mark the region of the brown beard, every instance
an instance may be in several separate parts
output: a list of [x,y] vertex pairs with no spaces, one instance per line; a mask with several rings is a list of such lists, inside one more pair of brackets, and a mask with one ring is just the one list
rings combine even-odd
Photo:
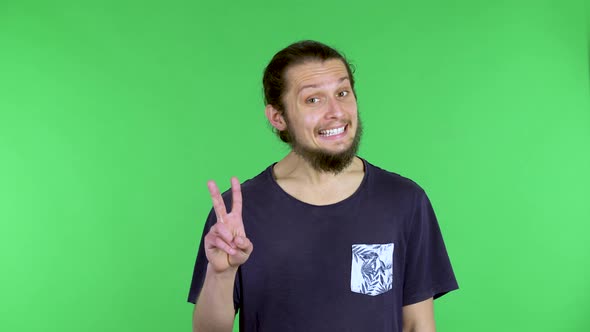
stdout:
[[287,116],[284,117],[287,127],[284,132],[285,135],[288,139],[288,143],[291,147],[293,152],[300,156],[316,170],[320,172],[338,174],[351,164],[358,151],[362,134],[362,126],[360,116],[357,119],[357,128],[351,145],[345,151],[334,153],[321,149],[309,148],[301,144],[300,143],[295,135]]

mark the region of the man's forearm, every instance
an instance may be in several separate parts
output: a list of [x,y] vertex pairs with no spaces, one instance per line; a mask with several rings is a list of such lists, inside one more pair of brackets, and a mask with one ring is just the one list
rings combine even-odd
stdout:
[[233,295],[235,276],[238,268],[233,268],[222,274],[216,274],[208,265],[207,272],[203,286],[196,304],[193,316],[193,332],[232,332],[235,313],[233,299]]
[[434,310],[433,305],[433,298],[430,298],[421,302],[405,306],[402,308],[403,312],[403,332],[435,332]]

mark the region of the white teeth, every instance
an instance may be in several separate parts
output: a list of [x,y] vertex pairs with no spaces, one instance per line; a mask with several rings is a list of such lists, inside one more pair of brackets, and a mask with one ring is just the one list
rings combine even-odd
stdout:
[[327,137],[340,134],[344,132],[345,126],[342,127],[333,129],[325,130],[321,130],[320,133],[321,136],[325,136]]

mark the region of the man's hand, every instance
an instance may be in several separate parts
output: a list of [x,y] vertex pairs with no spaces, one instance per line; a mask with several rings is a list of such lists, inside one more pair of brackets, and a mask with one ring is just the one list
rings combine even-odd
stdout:
[[247,261],[253,249],[253,245],[246,236],[242,218],[242,197],[240,184],[237,178],[232,177],[231,181],[232,197],[232,205],[231,212],[227,213],[225,205],[215,181],[209,181],[208,186],[217,220],[216,224],[211,227],[204,240],[204,245],[207,257],[210,267],[217,273],[222,273],[239,266]]

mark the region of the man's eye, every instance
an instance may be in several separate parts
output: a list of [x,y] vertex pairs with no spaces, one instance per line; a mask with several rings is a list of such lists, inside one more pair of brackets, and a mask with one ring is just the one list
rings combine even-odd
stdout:
[[345,90],[338,93],[339,98],[340,97],[344,97],[348,95],[349,93],[350,92]]
[[319,102],[319,98],[315,97],[311,97],[312,98],[308,98],[306,101],[307,103],[311,103],[314,104]]

